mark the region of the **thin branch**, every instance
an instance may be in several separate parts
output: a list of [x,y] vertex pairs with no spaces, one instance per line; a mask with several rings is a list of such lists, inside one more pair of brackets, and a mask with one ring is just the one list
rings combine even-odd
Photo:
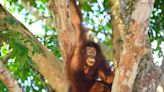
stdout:
[[45,20],[52,19],[51,16],[41,16],[39,17],[35,20],[31,21],[30,24],[32,24],[39,21],[40,20]]

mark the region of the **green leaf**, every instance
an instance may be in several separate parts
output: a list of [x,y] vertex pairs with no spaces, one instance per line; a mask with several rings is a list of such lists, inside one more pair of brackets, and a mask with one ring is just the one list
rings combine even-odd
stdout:
[[23,5],[19,4],[18,10],[19,14],[24,8]]
[[34,1],[36,0],[30,0],[30,4],[35,7],[37,6],[36,2]]

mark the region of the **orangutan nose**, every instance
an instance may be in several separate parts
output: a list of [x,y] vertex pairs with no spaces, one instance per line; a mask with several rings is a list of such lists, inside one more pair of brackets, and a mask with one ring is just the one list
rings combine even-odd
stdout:
[[94,51],[90,54],[93,56],[96,56],[96,53]]

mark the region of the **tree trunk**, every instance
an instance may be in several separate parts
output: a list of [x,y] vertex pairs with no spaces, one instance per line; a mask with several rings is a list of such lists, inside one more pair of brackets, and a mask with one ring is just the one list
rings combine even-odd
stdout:
[[[152,58],[151,49],[148,43],[148,37],[147,30],[153,5],[154,4],[153,0],[139,0],[135,2],[133,1],[130,2],[135,4],[134,9],[132,12],[131,17],[128,22],[123,21],[124,16],[121,15],[121,4],[119,0],[113,0],[112,3],[112,7],[111,11],[113,23],[115,23],[119,26],[113,26],[113,33],[114,37],[119,35],[115,34],[115,33],[119,33],[121,38],[123,42],[122,49],[121,53],[120,49],[118,52],[120,53],[120,58],[118,55],[119,60],[116,58],[119,62],[118,66],[115,73],[116,73],[114,81],[112,88],[112,92],[155,92],[160,73],[157,67],[155,66],[154,66]],[[126,28],[127,26],[126,23],[129,23],[127,30]]]
[[[39,51],[33,55],[32,52],[29,53],[29,54],[34,62],[36,66],[36,68],[48,81],[48,82],[55,91],[60,92],[66,92],[67,86],[66,80],[64,76],[65,76],[63,66],[63,64],[57,60],[57,58],[51,53],[49,51],[46,47],[41,44],[27,28],[21,23],[17,20],[6,10],[5,9],[1,4],[0,7],[0,31],[3,31],[10,30],[14,32],[18,32],[22,34],[20,35],[25,38],[28,38],[36,44],[39,49]],[[32,51],[32,46],[29,42],[25,43],[25,44],[29,50]],[[11,19],[13,23],[9,23],[11,22],[6,20],[8,19]],[[19,40],[19,37],[18,38]]]

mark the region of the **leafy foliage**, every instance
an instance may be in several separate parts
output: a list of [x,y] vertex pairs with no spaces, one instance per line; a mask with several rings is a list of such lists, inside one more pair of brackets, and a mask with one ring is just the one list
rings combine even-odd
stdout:
[[148,27],[150,27],[149,31],[149,35],[151,42],[156,41],[157,43],[156,49],[155,47],[153,50],[158,52],[159,57],[162,57],[164,54],[164,52],[162,52],[162,46],[161,48],[162,41],[164,45],[164,21],[163,23],[164,19],[164,7],[162,6],[164,3],[164,1],[155,1],[155,3],[154,10],[153,10],[150,22],[150,26]]
[[6,87],[5,86],[1,80],[0,81],[0,85],[1,83],[0,88],[4,88],[2,90],[5,92],[9,92],[8,88]]
[[111,33],[111,24],[109,23],[110,19],[109,12],[109,4],[108,0],[90,0],[90,2],[86,1],[87,2],[83,1],[83,3],[81,0],[80,4],[82,13],[83,13],[84,23],[85,26],[90,28],[94,30],[93,31],[100,41],[105,43],[106,45],[110,45],[111,41],[111,37],[109,36]]
[[[42,79],[42,76],[32,68],[34,68],[34,65],[30,56],[29,55],[29,49],[23,44],[26,42],[28,42],[32,44],[32,40],[28,39],[30,38],[26,38],[22,36],[21,36],[19,32],[15,32],[8,30],[2,30],[4,31],[0,31],[0,37],[2,37],[1,54],[0,58],[2,58],[3,59],[11,50],[12,52],[11,56],[7,63],[5,63],[5,65],[14,75],[17,80],[19,80],[19,81],[23,88],[24,87],[27,92],[31,91],[31,90],[35,92],[40,92],[44,89],[45,89],[44,79]],[[36,53],[37,50],[35,44],[33,44],[33,54]],[[7,91],[5,87],[2,88],[4,89],[0,89],[6,92]],[[3,86],[2,83],[0,86]],[[30,83],[30,84],[28,83],[29,81]],[[35,88],[38,87],[40,88]],[[10,45],[7,45],[8,44]]]

